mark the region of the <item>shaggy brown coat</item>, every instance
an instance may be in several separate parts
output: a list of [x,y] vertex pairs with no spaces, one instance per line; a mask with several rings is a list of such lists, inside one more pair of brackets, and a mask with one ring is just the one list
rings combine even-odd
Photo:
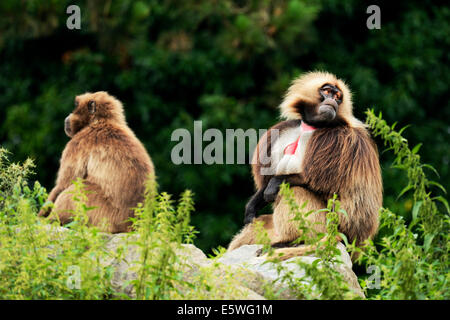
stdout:
[[[345,83],[329,73],[313,72],[305,75],[294,81],[280,107],[283,116],[288,119],[271,127],[260,140],[253,158],[252,172],[257,190],[265,187],[273,176],[269,175],[261,175],[261,169],[271,165],[265,161],[261,161],[262,155],[271,156],[271,146],[277,141],[272,136],[274,130],[279,130],[279,137],[284,131],[300,126],[301,119],[299,108],[309,107],[314,109],[319,103],[318,88],[327,83],[335,85],[343,92],[343,101],[338,110],[337,116],[338,120],[336,125],[316,129],[307,144],[304,158],[298,174],[288,180],[293,186],[296,202],[300,205],[307,201],[305,212],[326,208],[327,201],[336,193],[341,201],[341,207],[346,210],[348,216],[340,214],[339,230],[351,241],[355,240],[359,244],[376,234],[378,227],[378,217],[382,202],[382,183],[377,149],[364,125],[352,115],[351,94]],[[273,215],[262,215],[254,221],[263,221],[273,245],[288,243],[300,237],[298,226],[293,222],[288,205],[278,196],[273,205]],[[256,242],[254,222],[248,225],[234,237],[228,249],[232,250],[246,244],[252,244]],[[316,222],[316,231],[325,233],[326,212],[321,212],[307,216],[311,222]],[[295,248],[281,249],[288,257],[304,253],[304,250]]]
[[[154,174],[154,167],[150,157],[142,144],[127,125],[124,116],[123,107],[120,101],[105,92],[95,92],[77,96],[75,100],[76,108],[66,119],[65,126],[65,131],[71,138],[63,151],[57,176],[56,184],[49,195],[48,200],[54,202],[54,209],[63,225],[70,222],[74,208],[73,195],[74,186],[72,182],[78,178],[82,178],[87,190],[87,206],[96,208],[92,211],[88,211],[89,221],[92,225],[102,226],[106,223],[105,231],[113,233],[130,231],[131,222],[127,220],[133,216],[133,210],[143,199],[145,181],[151,173]],[[46,216],[51,212],[42,209],[39,216]]]

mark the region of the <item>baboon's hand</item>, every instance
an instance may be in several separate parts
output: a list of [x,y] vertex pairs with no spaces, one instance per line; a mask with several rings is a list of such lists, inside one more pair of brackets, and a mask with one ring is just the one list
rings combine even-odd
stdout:
[[283,180],[278,177],[273,177],[269,182],[269,183],[264,191],[264,200],[267,202],[274,202],[278,194],[280,188],[280,184],[281,184]]
[[50,203],[47,201],[40,210],[38,214],[39,217],[47,217],[50,213],[52,209],[53,205],[50,201]]
[[258,210],[262,209],[266,204],[263,192],[264,192],[264,188],[260,188],[251,198],[247,203],[245,207],[245,214],[244,221],[245,225],[252,222],[255,217],[256,217]]
[[264,193],[264,197],[265,201],[270,203],[275,201],[276,198],[278,194],[279,190],[279,186],[275,186],[271,189],[267,188]]
[[41,217],[47,217],[49,214],[51,210],[51,208],[49,207],[45,208],[43,208],[39,211],[38,216]]
[[246,225],[252,222],[253,220],[256,216],[256,209],[254,205],[248,204],[247,204],[245,208],[245,212],[244,223]]

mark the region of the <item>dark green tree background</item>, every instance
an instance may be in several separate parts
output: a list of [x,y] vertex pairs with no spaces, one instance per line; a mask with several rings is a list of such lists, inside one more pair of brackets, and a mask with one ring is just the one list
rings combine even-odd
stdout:
[[[450,10],[444,1],[350,1],[328,0],[252,1],[210,0],[74,1],[2,0],[0,7],[0,144],[14,153],[13,160],[20,161],[30,156],[37,162],[36,178],[49,189],[53,187],[61,152],[68,140],[63,131],[63,120],[72,109],[74,96],[87,91],[106,90],[123,101],[128,123],[145,145],[154,160],[161,189],[177,195],[187,188],[195,192],[196,208],[192,223],[200,230],[196,244],[205,250],[218,245],[226,245],[242,224],[245,201],[254,192],[249,165],[174,165],[170,160],[171,149],[177,143],[169,141],[172,131],[177,128],[193,129],[193,120],[203,120],[203,129],[218,128],[224,133],[226,128],[267,128],[279,120],[277,107],[291,80],[301,72],[318,69],[332,72],[349,82],[354,95],[356,117],[363,119],[366,108],[382,111],[388,122],[411,126],[405,133],[411,144],[424,143],[420,151],[423,162],[432,164],[440,173],[440,183],[447,187],[450,180],[449,161],[450,111],[449,100]],[[401,172],[392,169],[390,154],[381,154],[385,193],[385,205],[408,218],[412,203],[407,195],[396,201],[405,180]],[[81,30],[68,30],[66,8],[71,4],[80,5],[82,19]],[[381,30],[368,30],[366,7],[377,3],[381,9]]]

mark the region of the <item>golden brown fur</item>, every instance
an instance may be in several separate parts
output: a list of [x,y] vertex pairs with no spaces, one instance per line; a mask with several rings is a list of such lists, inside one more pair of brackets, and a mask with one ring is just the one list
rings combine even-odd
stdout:
[[[327,201],[334,193],[338,195],[342,208],[346,210],[348,217],[340,214],[340,232],[344,233],[350,241],[355,240],[359,244],[376,234],[378,227],[378,213],[382,203],[382,184],[377,149],[365,127],[352,113],[351,93],[343,81],[328,73],[312,72],[302,76],[294,81],[280,106],[282,116],[288,119],[273,126],[259,141],[252,163],[252,172],[257,190],[265,187],[272,176],[268,175],[261,175],[261,169],[270,165],[261,161],[261,155],[266,155],[270,158],[272,142],[271,136],[274,129],[280,132],[299,125],[301,117],[299,108],[312,108],[318,104],[319,99],[318,88],[327,83],[334,85],[343,92],[343,99],[337,113],[337,121],[333,126],[319,128],[315,130],[307,146],[300,174],[295,176],[293,190],[296,201],[300,206],[307,201],[304,212],[326,208]],[[254,221],[263,221],[273,244],[289,243],[300,236],[298,228],[292,220],[287,204],[278,196],[273,205],[273,215],[261,216]],[[234,238],[227,249],[232,250],[246,244],[255,244],[253,222],[245,227]],[[326,217],[324,212],[308,215],[310,222],[319,222],[316,226],[316,231],[325,232]],[[290,257],[296,252],[299,256],[305,252],[305,248],[286,248],[281,251]]]
[[[144,184],[150,173],[154,173],[153,163],[144,147],[126,123],[121,102],[104,91],[84,94],[76,97],[76,107],[66,120],[66,133],[71,137],[62,154],[55,187],[50,192],[48,200],[54,202],[54,209],[63,225],[71,221],[71,210],[75,209],[71,193],[74,189],[72,182],[78,178],[82,178],[87,190],[88,201],[87,205],[96,208],[88,213],[90,223],[101,227],[102,221],[107,223],[106,231],[114,233],[130,231],[130,224],[128,218],[133,216],[133,208],[143,200]],[[41,210],[40,217],[49,215],[49,210]],[[93,106],[90,110],[89,105]]]

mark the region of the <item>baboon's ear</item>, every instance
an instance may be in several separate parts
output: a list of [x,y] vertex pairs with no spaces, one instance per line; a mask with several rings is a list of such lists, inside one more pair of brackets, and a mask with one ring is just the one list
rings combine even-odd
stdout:
[[90,100],[88,103],[88,109],[91,114],[95,113],[96,109],[96,104],[94,100]]

